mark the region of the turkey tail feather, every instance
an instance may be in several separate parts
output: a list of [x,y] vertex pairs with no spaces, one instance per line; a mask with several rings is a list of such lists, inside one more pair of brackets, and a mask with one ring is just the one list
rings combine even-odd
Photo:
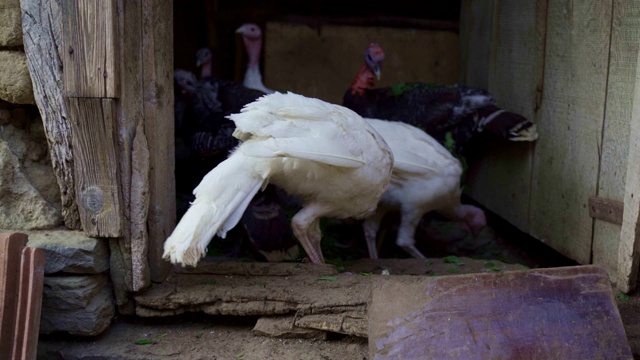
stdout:
[[238,152],[234,152],[230,157],[208,173],[194,190],[195,199],[165,243],[163,258],[168,259],[173,263],[195,266],[200,259],[205,255],[207,245],[215,234],[225,237],[228,230],[232,229],[238,223],[253,197],[263,185],[266,180],[254,172],[256,159],[247,158]]
[[499,135],[511,141],[535,141],[538,137],[535,125],[523,116],[519,114],[502,109],[496,106],[486,106],[477,110],[476,115],[477,132],[486,130]]

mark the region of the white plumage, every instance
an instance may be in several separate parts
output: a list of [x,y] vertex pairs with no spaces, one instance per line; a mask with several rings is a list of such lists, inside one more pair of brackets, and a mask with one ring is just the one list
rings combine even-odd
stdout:
[[319,223],[321,217],[345,218],[349,217],[362,218],[373,212],[390,179],[393,157],[389,148],[376,131],[361,117],[345,107],[291,93],[284,94],[275,92],[246,105],[240,113],[229,115],[236,125],[234,135],[242,142],[228,158],[207,174],[194,191],[195,200],[164,245],[164,258],[176,263],[195,266],[206,251],[206,247],[216,233],[222,237],[237,224],[252,197],[269,183],[276,184],[303,201],[303,207],[291,220],[292,229],[313,263],[324,263],[320,245],[321,235]]
[[423,215],[431,211],[436,211],[447,218],[461,220],[475,234],[486,225],[486,217],[482,210],[474,206],[460,204],[461,193],[460,182],[462,167],[459,161],[445,148],[433,138],[423,131],[406,123],[373,119],[365,119],[383,138],[391,149],[394,157],[393,171],[390,184],[382,196],[378,207],[373,215],[365,219],[363,227],[370,257],[377,258],[376,236],[382,219],[389,210],[400,211],[401,218],[396,243],[414,257],[425,258],[414,245],[415,230]]

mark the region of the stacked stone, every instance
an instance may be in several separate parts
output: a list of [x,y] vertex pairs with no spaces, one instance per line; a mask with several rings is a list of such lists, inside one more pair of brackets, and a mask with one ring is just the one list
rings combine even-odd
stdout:
[[40,333],[65,332],[76,335],[91,336],[100,334],[109,326],[115,315],[115,299],[109,277],[109,246],[105,240],[87,237],[84,232],[65,230],[27,232],[29,239],[28,246],[44,248],[46,257],[42,312]]
[[65,332],[77,335],[93,336],[101,333],[108,327],[115,315],[115,301],[109,275],[109,247],[106,240],[87,237],[84,233],[62,228],[61,204],[59,188],[52,167],[43,125],[34,98],[32,84],[23,47],[20,0],[0,0],[0,200],[0,231],[20,231],[29,235],[29,246],[45,249],[46,262],[40,333]]

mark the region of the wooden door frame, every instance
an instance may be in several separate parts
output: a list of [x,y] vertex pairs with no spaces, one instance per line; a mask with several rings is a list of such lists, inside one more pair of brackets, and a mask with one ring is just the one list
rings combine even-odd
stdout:
[[152,281],[160,282],[168,275],[169,264],[161,258],[164,241],[175,227],[175,190],[173,64],[173,2],[164,0],[62,0],[54,1],[20,0],[25,51],[34,87],[34,93],[43,121],[55,174],[61,191],[63,218],[66,226],[109,241],[111,252],[111,275],[121,310],[132,309],[131,294],[146,289]]

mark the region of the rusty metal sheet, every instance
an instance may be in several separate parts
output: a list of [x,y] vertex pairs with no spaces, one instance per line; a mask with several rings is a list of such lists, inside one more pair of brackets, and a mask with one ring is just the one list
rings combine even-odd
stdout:
[[584,358],[633,359],[606,272],[603,268],[589,265],[570,267],[541,269],[488,274],[477,274],[435,277],[382,278],[372,287],[372,298],[369,309],[369,343],[370,359],[576,359]]

